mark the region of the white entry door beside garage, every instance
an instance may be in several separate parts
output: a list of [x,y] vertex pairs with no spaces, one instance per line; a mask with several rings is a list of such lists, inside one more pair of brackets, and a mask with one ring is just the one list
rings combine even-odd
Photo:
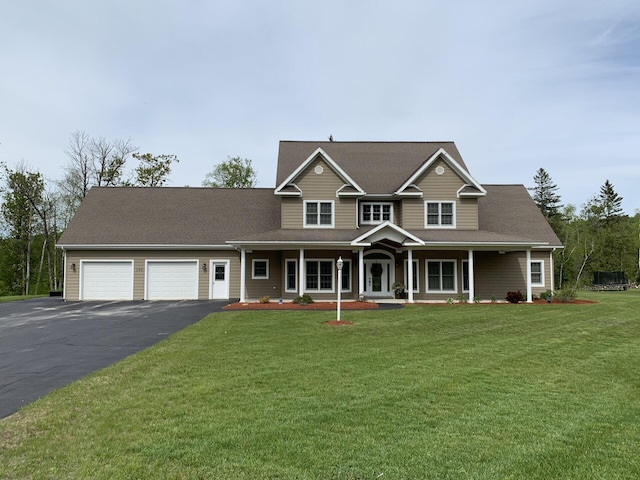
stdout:
[[210,299],[229,299],[229,260],[216,260],[210,262],[210,270],[211,274],[210,283]]
[[133,261],[96,261],[84,260],[80,262],[80,300],[133,300]]
[[198,299],[198,260],[152,261],[150,260],[146,262],[146,268],[145,299],[150,300],[165,300]]

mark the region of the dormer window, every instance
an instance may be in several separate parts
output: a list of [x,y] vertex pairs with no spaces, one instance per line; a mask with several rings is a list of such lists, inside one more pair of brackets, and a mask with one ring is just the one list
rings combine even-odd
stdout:
[[425,228],[455,228],[455,202],[439,202],[427,201],[425,204]]
[[373,225],[380,224],[386,221],[393,221],[393,205],[389,202],[363,202],[361,205],[361,224],[366,225]]
[[334,201],[304,201],[304,227],[331,228],[334,226]]

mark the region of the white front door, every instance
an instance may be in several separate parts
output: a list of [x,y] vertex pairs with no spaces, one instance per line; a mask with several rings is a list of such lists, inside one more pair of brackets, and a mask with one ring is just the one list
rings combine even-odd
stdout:
[[211,284],[210,297],[213,299],[229,299],[229,261],[225,260],[226,261],[212,261],[210,269],[211,273]]
[[387,297],[392,295],[392,283],[393,285],[392,271],[393,261],[384,259],[376,259],[368,260],[364,259],[365,277],[365,295],[372,297]]

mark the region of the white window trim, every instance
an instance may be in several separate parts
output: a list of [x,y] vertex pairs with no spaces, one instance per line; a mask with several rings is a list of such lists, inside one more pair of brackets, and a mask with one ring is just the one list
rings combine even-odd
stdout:
[[[270,270],[269,265],[269,260],[267,259],[252,259],[252,277],[251,275],[252,280],[265,280],[269,279],[269,274]],[[256,262],[266,262],[266,275],[264,276],[256,276],[255,271],[255,266]]]
[[[532,278],[530,279],[531,281],[531,286],[536,287],[545,287],[545,267],[544,260],[531,260],[530,264],[533,265],[534,263],[538,263],[541,264],[541,271],[540,273],[541,277],[541,281],[542,282],[538,283],[533,282]],[[533,276],[533,270],[531,267],[531,276]]]
[[[298,260],[291,258],[286,258],[284,268],[284,280],[285,292],[292,293],[298,293],[298,278],[299,274],[298,265]],[[288,277],[287,264],[292,261],[295,265],[295,289],[288,289]]]
[[[364,202],[360,202],[360,225],[378,225],[384,223],[385,221],[389,221],[394,224],[394,215],[393,202],[381,202],[368,201]],[[373,220],[365,221],[364,218],[364,205],[381,205],[381,219],[378,221]],[[383,220],[382,217],[383,214],[382,209],[383,206],[390,206],[390,220]]]
[[[335,222],[335,201],[331,200],[303,200],[303,224],[304,228],[334,228]],[[331,225],[320,225],[320,204],[328,202],[331,206]],[[307,224],[307,204],[311,204],[309,203],[314,203],[318,205],[318,211],[317,216],[318,224]]]
[[[425,288],[427,293],[450,293],[454,294],[458,293],[458,281],[457,260],[453,259],[426,259],[425,262]],[[442,264],[444,262],[453,262],[454,266],[453,270],[454,272],[454,290],[446,290],[442,289],[434,290],[429,288],[429,276],[428,263],[438,263]],[[442,284],[442,268],[440,268],[440,279]]]
[[[305,258],[304,281],[304,292],[329,293],[335,293],[336,289],[336,263],[335,259],[331,258]],[[332,272],[331,276],[332,280],[332,285],[331,289],[320,289],[320,276],[319,263],[321,262],[330,262],[332,266]],[[307,264],[310,262],[314,262],[318,263],[318,288],[312,289],[307,288],[307,279],[308,271]]]
[[[415,271],[416,281],[417,285],[413,285],[413,293],[420,293],[419,284],[419,260],[414,258],[413,261]],[[408,287],[408,259],[404,259],[404,285]]]
[[[456,208],[456,202],[451,200],[425,200],[424,205],[424,221],[425,229],[455,229],[457,221]],[[441,225],[442,215],[442,211],[441,206],[446,203],[447,204],[452,204],[452,225]],[[439,204],[438,225],[428,224],[428,204]]]

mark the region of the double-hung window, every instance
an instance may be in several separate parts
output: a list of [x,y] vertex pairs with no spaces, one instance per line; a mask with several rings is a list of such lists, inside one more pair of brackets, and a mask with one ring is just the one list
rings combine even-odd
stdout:
[[426,264],[427,276],[427,292],[443,292],[456,293],[457,289],[456,282],[456,260],[427,260]]
[[455,228],[455,202],[445,202],[427,201],[425,204],[425,224],[426,228]]
[[544,261],[531,261],[530,265],[531,267],[531,282],[532,286],[545,286],[544,277]]
[[297,292],[297,281],[298,277],[297,268],[297,260],[291,259],[287,259],[285,265],[285,291],[290,292]]
[[388,202],[377,203],[371,202],[363,202],[361,205],[361,224],[380,224],[386,221],[392,221],[393,215],[393,208],[392,203]]
[[330,228],[334,226],[334,201],[304,201],[304,223],[305,227],[317,227]]
[[334,266],[335,262],[332,260],[307,260],[305,264],[305,274],[306,280],[305,291],[332,292],[334,291],[333,283],[334,273]]

